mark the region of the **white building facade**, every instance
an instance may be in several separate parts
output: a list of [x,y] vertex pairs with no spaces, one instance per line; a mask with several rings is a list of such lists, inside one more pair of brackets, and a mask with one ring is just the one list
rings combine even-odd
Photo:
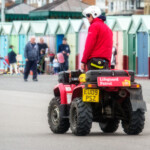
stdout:
[[132,14],[138,10],[140,10],[144,9],[144,0],[108,0],[108,14]]
[[38,8],[39,7],[43,7],[41,6],[48,4],[46,3],[51,3],[56,0],[27,0],[27,4],[30,5],[31,5]]

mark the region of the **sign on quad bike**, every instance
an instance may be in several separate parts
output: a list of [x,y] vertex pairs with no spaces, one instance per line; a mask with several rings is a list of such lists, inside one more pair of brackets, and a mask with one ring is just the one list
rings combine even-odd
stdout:
[[114,133],[118,128],[120,120],[125,133],[129,135],[136,135],[142,132],[144,127],[145,117],[146,105],[143,99],[141,85],[134,81],[134,71],[112,70],[92,70],[83,74],[79,71],[63,72],[59,73],[59,83],[54,89],[54,98],[50,102],[48,109],[48,122],[51,130],[55,133],[63,133],[67,132],[70,127],[73,134],[78,135],[85,135],[89,134],[92,126],[92,122],[98,122],[100,127],[103,132],[110,133]]

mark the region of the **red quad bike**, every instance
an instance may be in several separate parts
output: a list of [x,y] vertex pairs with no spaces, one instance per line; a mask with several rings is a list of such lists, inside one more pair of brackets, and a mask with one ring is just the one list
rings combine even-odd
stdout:
[[54,89],[54,93],[55,97],[51,100],[48,109],[48,121],[51,131],[55,133],[61,134],[67,132],[70,127],[73,134],[80,136],[89,134],[92,126],[92,122],[98,122],[100,127],[103,132],[108,133],[114,133],[118,128],[120,120],[125,133],[129,135],[136,135],[142,132],[144,127],[145,117],[146,105],[143,99],[141,85],[134,81],[134,71],[114,70],[92,70],[85,73],[87,74],[83,74],[79,71],[63,72],[59,73],[59,83]]

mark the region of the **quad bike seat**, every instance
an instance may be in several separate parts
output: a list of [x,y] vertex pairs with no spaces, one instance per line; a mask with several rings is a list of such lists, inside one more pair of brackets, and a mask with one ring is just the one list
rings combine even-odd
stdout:
[[131,83],[132,82],[134,82],[134,71],[128,70],[90,70],[86,72],[86,81],[89,82],[97,82],[97,77],[119,77],[126,76],[130,76]]

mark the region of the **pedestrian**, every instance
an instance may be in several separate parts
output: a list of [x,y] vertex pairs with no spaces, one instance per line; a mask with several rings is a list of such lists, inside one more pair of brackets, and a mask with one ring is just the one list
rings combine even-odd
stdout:
[[115,69],[116,61],[116,59],[117,51],[115,46],[114,45],[112,51],[111,64],[111,69]]
[[67,38],[64,37],[61,45],[59,45],[58,53],[63,53],[65,61],[64,64],[64,69],[66,72],[69,68],[69,62],[68,61],[70,53],[70,48],[68,44],[67,43]]
[[33,73],[33,81],[38,81],[37,78],[37,64],[39,60],[39,51],[38,44],[36,44],[34,35],[33,37],[31,37],[30,41],[26,44],[25,49],[25,55],[26,61],[24,75],[24,81],[27,81],[27,79],[31,69],[32,69]]
[[[53,66],[53,62],[55,55],[53,51],[49,51],[49,66],[50,72],[49,70],[50,74],[53,74],[54,72]],[[59,71],[61,69],[58,69],[58,73]],[[57,60],[58,60],[58,59],[57,58]]]
[[59,63],[57,57],[57,55],[55,55],[53,62],[54,74],[58,74],[59,70]]
[[58,53],[57,55],[58,63],[59,61],[60,71],[65,71],[65,61],[63,53]]
[[8,58],[10,66],[10,73],[12,76],[13,72],[13,68],[15,72],[17,75],[18,73],[17,67],[17,63],[16,56],[17,56],[15,52],[13,50],[13,45],[10,45],[9,47],[8,54]]
[[41,74],[44,74],[45,72],[45,50],[43,48],[40,52],[40,58],[39,62],[41,70],[40,71]]
[[111,30],[104,22],[106,19],[106,17],[101,14],[101,10],[96,6],[90,6],[83,11],[83,15],[87,18],[90,24],[87,37],[84,51],[81,63],[81,69],[85,71],[85,67],[87,64],[88,70],[104,69],[108,69],[110,68],[110,64],[112,52],[113,39],[113,35]]
[[38,44],[39,48],[39,56],[41,51],[42,49],[44,54],[45,54],[48,48],[47,44],[45,43],[43,38],[41,36],[40,41]]
[[[38,44],[39,50],[39,57],[41,55],[41,51],[44,51],[42,53],[45,55],[48,50],[48,47],[46,43],[45,43],[43,38],[41,36],[40,41]],[[45,73],[45,58],[43,61],[42,69]]]

